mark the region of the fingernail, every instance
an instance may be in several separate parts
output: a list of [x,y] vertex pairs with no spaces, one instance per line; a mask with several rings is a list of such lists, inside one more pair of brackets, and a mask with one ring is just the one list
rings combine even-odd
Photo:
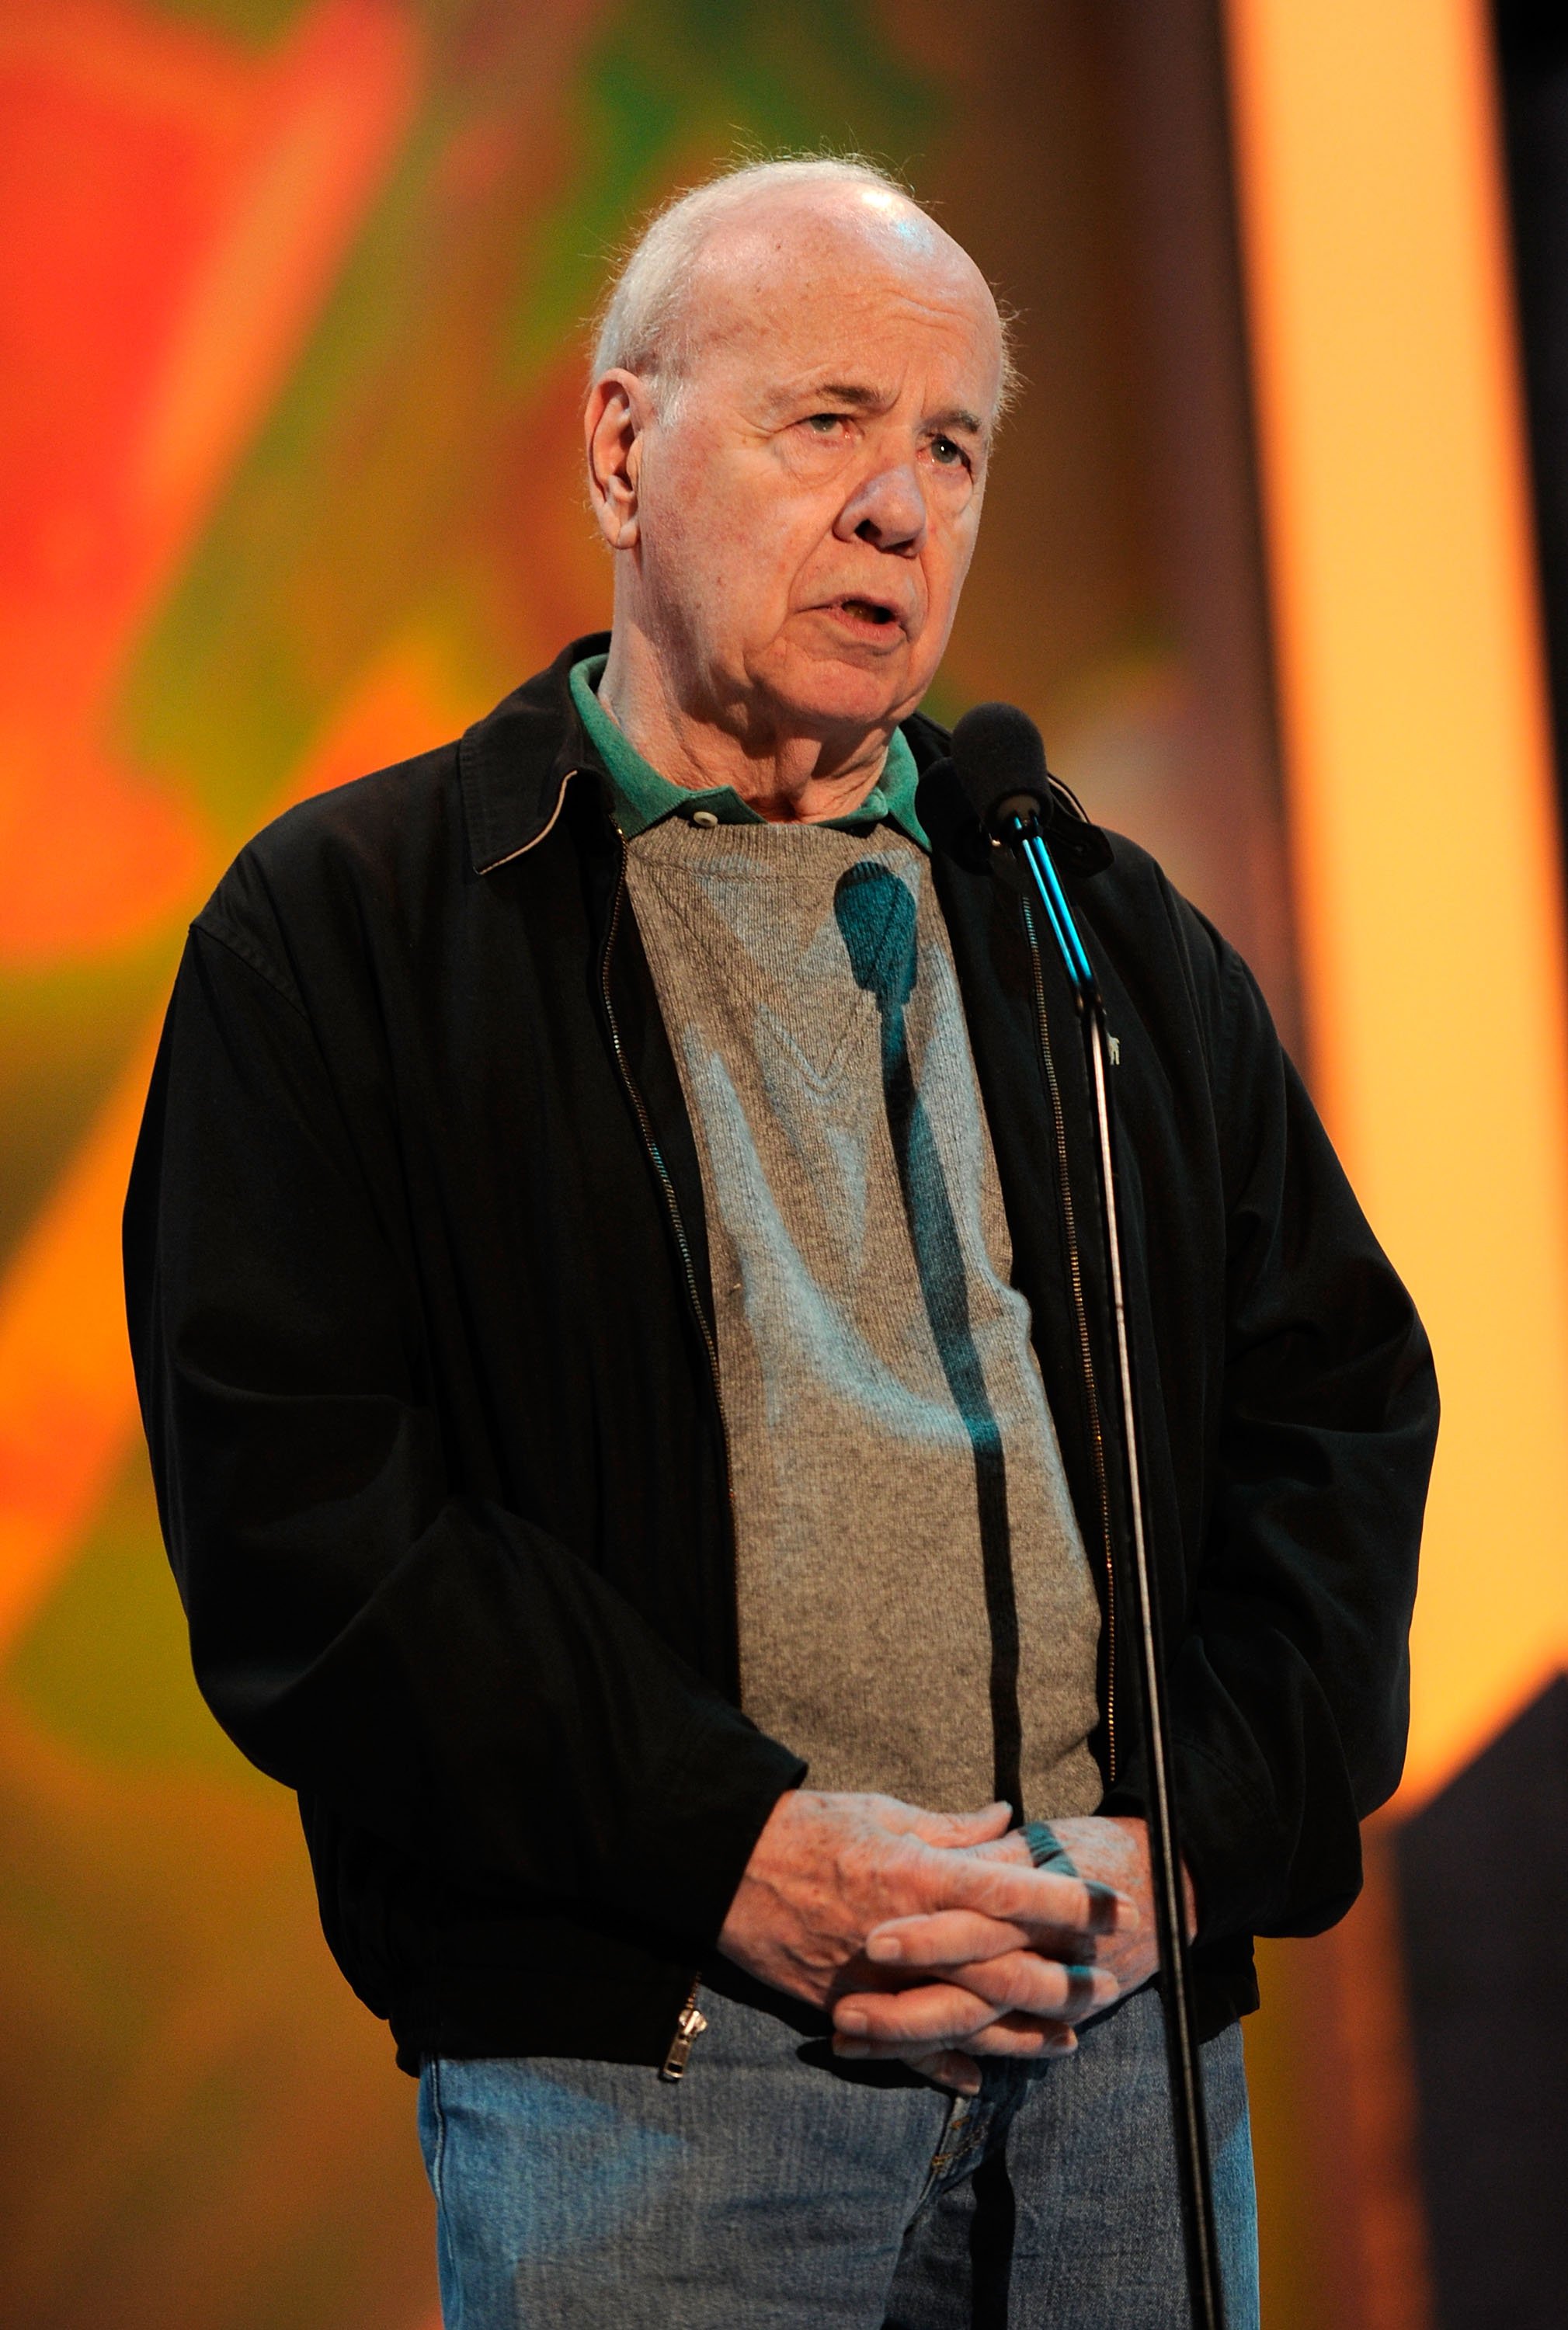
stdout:
[[902,1954],[902,1945],[898,1937],[874,1934],[866,1939],[865,1956],[874,1962],[891,1963],[899,1960]]
[[836,2027],[840,2033],[858,2037],[865,2035],[869,2029],[869,2019],[863,2011],[851,2008],[839,2008],[835,2014]]
[[1112,1889],[1096,1880],[1087,1880],[1085,1888],[1090,1906],[1090,1924],[1092,1930],[1126,1930],[1138,1924],[1138,1914],[1136,1905],[1127,1897],[1119,1895]]
[[1067,2011],[1077,2015],[1112,2003],[1119,1995],[1119,1982],[1110,1970],[1085,1965],[1068,1966],[1069,1993]]

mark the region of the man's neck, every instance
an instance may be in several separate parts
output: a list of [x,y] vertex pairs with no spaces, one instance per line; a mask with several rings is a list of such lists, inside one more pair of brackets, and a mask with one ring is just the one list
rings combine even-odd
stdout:
[[882,774],[887,751],[887,732],[881,727],[828,741],[818,734],[789,734],[780,728],[757,737],[742,737],[713,720],[694,716],[679,702],[665,677],[664,667],[645,633],[619,622],[612,633],[608,662],[597,690],[600,703],[641,756],[670,783],[696,791],[728,786],[760,817],[777,822],[819,821],[849,815],[864,799]]

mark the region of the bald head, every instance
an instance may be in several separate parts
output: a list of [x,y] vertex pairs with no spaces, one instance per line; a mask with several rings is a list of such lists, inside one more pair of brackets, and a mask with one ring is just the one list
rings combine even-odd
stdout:
[[997,388],[987,424],[993,426],[1010,401],[1016,383],[1006,327],[986,279],[967,252],[889,175],[855,158],[765,163],[741,167],[681,196],[656,215],[626,260],[601,310],[593,362],[594,377],[614,367],[637,373],[656,388],[668,414],[703,346],[733,331],[750,303],[754,317],[771,298],[789,296],[807,276],[852,283],[871,275],[922,279],[970,308],[981,330],[995,336]]

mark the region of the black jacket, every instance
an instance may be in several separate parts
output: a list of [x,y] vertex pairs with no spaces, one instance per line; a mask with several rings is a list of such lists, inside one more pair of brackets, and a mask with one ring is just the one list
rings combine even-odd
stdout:
[[[585,639],[450,746],[295,808],[246,848],[192,928],[154,1075],[125,1218],[130,1330],[163,1520],[204,1696],[242,1751],[299,1795],[328,1941],[362,1999],[392,2023],[405,2068],[429,2051],[661,2060],[763,1821],[804,1766],[739,1712],[732,1555],[700,1179],[693,1135],[622,877],[607,783],[572,711],[565,677]],[[1163,1593],[1185,1850],[1201,1903],[1198,1998],[1207,2029],[1253,2003],[1251,1935],[1318,1930],[1343,1913],[1359,1886],[1358,1820],[1394,1787],[1406,1729],[1405,1639],[1437,1405],[1429,1350],[1409,1300],[1371,1236],[1242,962],[1133,845],[1079,829],[1073,894],[1117,1036],[1129,1306],[1140,1376],[1153,1549]],[[940,856],[936,865],[1024,1291],[1079,1518],[1105,1601],[1099,1754],[1109,1810],[1142,1809],[1119,1547],[1126,1541],[1087,1083],[1065,980],[1012,891]],[[919,716],[905,730],[922,764],[941,753],[942,733]]]

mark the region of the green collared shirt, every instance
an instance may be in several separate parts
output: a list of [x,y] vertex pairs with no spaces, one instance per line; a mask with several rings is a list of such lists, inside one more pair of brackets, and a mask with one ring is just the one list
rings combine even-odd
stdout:
[[[689,817],[701,810],[718,823],[761,823],[766,821],[729,786],[696,791],[666,781],[635,749],[601,704],[596,691],[608,658],[601,653],[582,659],[571,668],[570,682],[573,700],[587,734],[602,759],[617,796],[618,822],[628,840],[675,812]],[[893,729],[881,776],[862,802],[848,815],[821,822],[838,830],[860,831],[888,819],[928,854],[930,845],[914,810],[919,771],[902,730]]]

